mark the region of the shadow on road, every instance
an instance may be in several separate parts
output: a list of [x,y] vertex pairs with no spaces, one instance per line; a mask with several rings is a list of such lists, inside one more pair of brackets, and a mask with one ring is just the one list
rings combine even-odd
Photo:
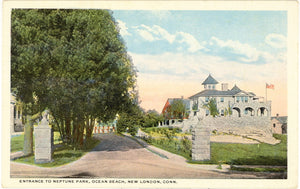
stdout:
[[117,135],[112,133],[107,133],[109,134],[98,134],[94,135],[95,138],[101,141],[100,144],[95,147],[92,151],[128,151],[134,149],[138,149],[145,148],[139,144],[135,141],[127,137]]
[[93,178],[97,176],[95,175],[94,175],[88,172],[83,172],[73,175],[65,177],[61,177],[64,178]]

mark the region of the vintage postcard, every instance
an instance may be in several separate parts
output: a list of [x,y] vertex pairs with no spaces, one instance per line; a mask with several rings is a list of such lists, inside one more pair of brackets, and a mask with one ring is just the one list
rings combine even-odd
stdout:
[[296,1],[3,1],[2,112],[2,187],[33,187],[66,188],[70,187],[105,188],[296,188],[298,181],[298,22],[298,5]]

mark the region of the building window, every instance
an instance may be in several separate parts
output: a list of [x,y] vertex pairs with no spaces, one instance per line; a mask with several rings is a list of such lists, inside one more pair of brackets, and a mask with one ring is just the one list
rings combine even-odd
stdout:
[[210,115],[209,114],[209,110],[206,110],[206,116]]
[[18,119],[22,118],[21,117],[20,111],[18,109]]
[[224,110],[221,110],[221,116],[224,116]]
[[245,97],[245,101],[247,104],[248,101],[248,97]]
[[212,89],[215,89],[215,85],[214,86],[213,84]]
[[240,97],[236,97],[236,102],[238,103],[240,101]]
[[220,99],[221,102],[224,102],[224,98],[222,96]]
[[209,97],[205,97],[205,102],[208,102],[209,101]]
[[212,86],[208,85],[208,89],[211,89],[211,87]]
[[276,124],[273,124],[274,129],[276,126]]
[[246,108],[244,111],[245,115],[249,114],[248,113],[248,110]]
[[244,102],[244,97],[241,97],[241,102]]

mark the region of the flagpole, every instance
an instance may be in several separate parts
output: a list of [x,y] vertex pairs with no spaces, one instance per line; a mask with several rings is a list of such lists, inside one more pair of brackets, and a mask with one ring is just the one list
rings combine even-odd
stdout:
[[267,101],[267,82],[266,84],[265,89],[266,93],[265,91],[266,95],[266,103]]

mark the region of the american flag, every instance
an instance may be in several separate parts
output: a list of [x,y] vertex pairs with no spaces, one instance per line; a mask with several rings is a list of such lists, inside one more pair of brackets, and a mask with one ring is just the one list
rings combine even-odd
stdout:
[[266,82],[266,88],[270,89],[274,89],[274,85],[272,84],[267,84]]

